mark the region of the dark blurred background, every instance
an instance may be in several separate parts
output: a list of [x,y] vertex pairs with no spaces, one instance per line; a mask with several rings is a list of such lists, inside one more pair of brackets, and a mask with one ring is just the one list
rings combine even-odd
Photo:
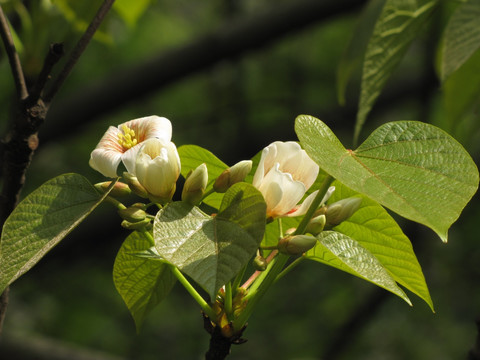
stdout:
[[[348,87],[346,106],[339,106],[336,93],[336,71],[366,1],[304,0],[214,0],[203,2],[180,0],[143,1],[149,8],[131,21],[117,11],[112,11],[55,100],[40,134],[40,146],[28,171],[23,197],[50,178],[69,172],[78,172],[95,183],[104,179],[88,166],[89,155],[108,126],[151,114],[168,117],[173,123],[173,140],[177,145],[196,144],[208,149],[229,165],[251,157],[274,140],[297,140],[293,129],[295,116],[308,113],[326,122],[347,147],[351,145],[359,90],[359,72]],[[480,205],[477,194],[451,229],[448,244],[444,244],[429,228],[397,219],[413,244],[430,289],[436,313],[412,293],[413,308],[395,296],[371,284],[317,263],[304,263],[275,286],[260,303],[245,333],[248,343],[233,347],[230,359],[379,359],[384,360],[465,359],[477,336],[475,320],[480,314],[480,253],[478,224]],[[113,208],[103,204],[33,269],[12,285],[0,355],[1,359],[202,359],[210,338],[204,330],[199,308],[179,284],[148,318],[138,335],[133,320],[111,281],[114,258],[128,232],[123,230]],[[445,120],[442,86],[435,74],[436,47],[451,8],[443,5],[424,33],[415,42],[385,88],[363,129],[362,140],[378,125],[395,120],[421,120],[442,127],[464,145],[478,164],[480,153],[480,132],[478,106],[455,121]],[[100,1],[4,1],[23,45],[21,56],[30,78],[37,74],[50,42],[64,42],[67,51],[72,48]],[[14,87],[3,50],[0,54],[0,129],[7,129]],[[32,31],[27,31],[18,5],[30,13]],[[65,15],[74,8],[73,18]]]

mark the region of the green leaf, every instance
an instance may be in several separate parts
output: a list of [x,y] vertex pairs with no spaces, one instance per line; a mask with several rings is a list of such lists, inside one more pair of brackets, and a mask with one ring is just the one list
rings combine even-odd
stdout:
[[336,180],[333,184],[336,188],[330,199],[329,203],[353,196],[359,196],[363,199],[360,208],[349,218],[333,229],[347,236],[356,241],[376,258],[389,273],[394,280],[423,299],[433,311],[433,305],[423,273],[410,242],[396,222],[383,207],[376,202],[365,196],[358,194]]
[[[207,164],[208,176],[208,183],[206,188],[206,192],[211,190],[216,179],[228,166],[215,156],[214,154],[207,150],[195,145],[183,145],[178,148],[178,152],[181,160],[181,174],[185,179],[190,171],[196,168],[203,163]],[[213,193],[204,200],[205,203],[217,209],[219,208],[224,194]]]
[[321,168],[347,186],[354,190],[366,195],[404,217],[430,227],[446,242],[448,229],[457,218],[477,189],[479,180],[477,167],[463,147],[445,132],[429,124],[412,121],[391,122],[383,125],[373,132],[359,148],[354,151],[345,149],[333,132],[321,121],[309,116],[299,116],[296,121],[296,132],[304,149]]
[[116,0],[112,8],[120,15],[127,25],[134,27],[139,19],[147,9],[151,2],[151,0],[137,0],[133,1],[129,0]]
[[356,25],[348,45],[343,54],[338,67],[337,74],[337,94],[338,100],[341,105],[345,105],[345,94],[348,83],[353,73],[360,69],[364,58],[368,42],[372,34],[376,20],[377,20],[384,5],[387,0],[370,0],[362,12]]
[[363,67],[360,98],[354,135],[355,143],[368,114],[386,82],[402,58],[411,43],[416,37],[438,4],[440,0],[387,0],[377,21],[366,51]]
[[237,274],[255,253],[263,237],[265,229],[266,205],[260,192],[251,185],[244,183],[237,183],[226,192],[218,214],[214,217],[208,216],[199,209],[180,202],[172,203],[157,213],[154,224],[154,232],[155,246],[160,256],[177,267],[203,287],[213,300],[219,288],[223,286]]
[[318,237],[319,241],[316,246],[305,254],[306,258],[323,263],[359,277],[375,284],[395,294],[405,300],[408,304],[412,305],[406,294],[397,285],[386,269],[382,265],[375,256],[357,242],[346,235],[333,231],[324,231]]
[[56,245],[94,210],[102,201],[107,194],[102,197],[85,177],[77,174],[64,174],[48,181],[26,197],[14,210],[5,222],[2,233],[0,245],[0,293],[4,290],[7,286],[33,267],[42,257]]
[[161,261],[150,258],[139,257],[136,254],[149,249],[151,244],[148,238],[145,234],[138,232],[133,232],[127,237],[119,251],[115,260],[113,271],[113,279],[116,288],[126,304],[134,319],[138,332],[147,314],[165,298],[173,287],[177,279],[170,270],[169,265]]
[[445,29],[442,65],[442,82],[464,64],[480,47],[480,28],[479,24],[480,14],[480,0],[471,0],[459,5],[451,17]]
[[457,70],[449,76],[443,85],[443,93],[445,109],[445,113],[448,126],[453,130],[458,126],[460,122],[467,113],[479,103],[480,93],[480,48]]

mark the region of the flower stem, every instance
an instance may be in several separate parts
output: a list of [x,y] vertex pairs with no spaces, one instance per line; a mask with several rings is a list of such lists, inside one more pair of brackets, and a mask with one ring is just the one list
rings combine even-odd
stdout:
[[124,210],[128,208],[122,203],[116,199],[110,196],[106,196],[104,201],[107,202],[108,202],[113,205],[119,210]]
[[304,234],[308,224],[317,209],[321,203],[331,184],[334,180],[333,176],[327,175],[322,184],[317,194],[295,232],[294,235],[300,235]]
[[247,305],[243,312],[233,321],[233,328],[237,330],[241,329],[245,325],[253,311],[256,304],[263,296],[268,289],[273,283],[277,275],[281,270],[287,261],[289,256],[279,253],[270,263],[267,268],[257,279],[255,282],[255,285],[258,281],[261,284],[257,287],[251,289],[247,295],[248,300]]
[[[164,262],[169,266],[171,271],[188,292],[200,306],[205,314],[209,317],[212,321],[215,320],[216,316],[213,310],[210,306],[196,290],[185,277],[178,268],[171,264]],[[149,231],[143,231],[142,233],[146,236],[152,245],[153,246],[155,245],[155,241],[151,232]],[[230,296],[231,299],[231,293]]]
[[[234,329],[240,329],[244,326],[251,315],[256,304],[263,296],[270,287],[278,280],[290,271],[301,262],[300,258],[297,259],[283,271],[282,270],[290,257],[275,250],[266,259],[270,261],[266,270],[262,272],[255,272],[242,287],[247,288],[251,286],[245,298],[248,302],[246,307],[240,315],[232,321]],[[294,233],[295,235],[304,234],[307,226],[328,190],[331,183],[335,179],[329,175],[326,176],[314,200]]]
[[216,319],[216,315],[213,310],[210,306],[196,290],[185,277],[178,268],[173,265],[169,264],[170,268],[172,272],[187,291],[194,299],[200,306],[205,314],[213,321]]
[[233,282],[232,287],[234,294],[238,288],[239,288],[247,267],[247,265],[245,265],[241,271],[237,274]]
[[[267,269],[263,271],[255,271],[251,276],[242,286],[242,288],[247,289],[248,289],[249,286],[261,275],[266,273],[266,271],[270,271],[269,270],[268,266]],[[267,264],[271,262],[272,261],[274,257],[278,252],[277,250],[273,250],[269,255],[266,260],[267,262]]]
[[230,281],[225,284],[225,292],[224,297],[225,295],[224,302],[224,308],[228,318],[230,319],[230,318],[232,314],[232,285]]
[[202,197],[201,201],[202,201],[210,195],[216,191],[213,188],[204,193],[204,195]]
[[304,256],[300,256],[292,262],[278,274],[274,281],[275,284],[278,281],[292,270],[306,258]]

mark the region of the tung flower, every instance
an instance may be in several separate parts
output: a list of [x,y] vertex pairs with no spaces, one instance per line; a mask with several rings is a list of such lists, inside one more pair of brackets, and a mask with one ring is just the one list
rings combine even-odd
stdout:
[[302,198],[315,181],[319,172],[319,167],[296,142],[280,142],[279,141],[271,144],[263,150],[259,164],[254,176],[253,185],[261,192],[265,199],[267,206],[267,217],[271,218],[289,216],[299,216],[305,213],[316,195],[316,191],[307,197],[300,207],[297,205]]
[[121,124],[117,127],[110,126],[96,147],[91,154],[89,165],[94,169],[100,172],[104,176],[113,178],[117,176],[117,170],[118,166],[122,161],[129,173],[135,174],[135,165],[137,153],[145,140],[152,138],[157,138],[164,143],[169,143],[172,135],[172,129],[171,122],[164,117],[150,116],[132,120]]
[[176,182],[180,174],[181,165],[179,156],[175,146],[171,141],[165,142],[162,139],[152,138],[145,141],[137,154],[135,170],[136,176],[140,183],[147,191],[151,200],[163,203],[170,201],[176,189]]

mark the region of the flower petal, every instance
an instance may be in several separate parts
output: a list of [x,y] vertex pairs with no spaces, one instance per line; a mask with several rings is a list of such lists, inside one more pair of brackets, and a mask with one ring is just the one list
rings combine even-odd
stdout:
[[134,175],[136,174],[135,170],[136,166],[136,158],[139,151],[143,145],[143,143],[140,143],[127,150],[127,151],[122,154],[121,159],[127,170],[130,174]]
[[120,129],[123,124],[134,130],[139,143],[140,143],[150,138],[157,138],[163,142],[163,143],[167,143],[171,141],[172,133],[172,127],[171,123],[166,117],[151,116],[131,120],[118,126]]
[[263,182],[264,176],[267,171],[265,171],[265,160],[267,157],[270,151],[271,151],[269,147],[265,147],[262,151],[261,157],[253,178],[252,185],[258,188],[259,188],[262,182]]
[[[281,172],[279,169],[279,165],[277,162],[274,167],[267,174],[262,185],[259,189],[265,197],[267,205],[267,212],[272,216],[283,216],[293,208],[301,199],[305,193],[306,189],[302,183],[294,180],[290,174]],[[272,186],[272,184],[281,188],[282,198],[278,201],[274,202],[267,198],[268,192]]]
[[291,211],[284,216],[291,217],[300,216],[305,214],[311,205],[316,196],[318,192],[318,190],[316,190],[307,197],[300,206]]
[[96,148],[91,154],[89,165],[95,170],[99,172],[104,176],[113,178],[117,177],[117,169],[119,164],[121,160],[122,154],[118,151],[100,148]]
[[119,129],[115,127],[111,126],[109,126],[109,127],[105,133],[100,140],[98,144],[95,149],[102,149],[123,152],[123,147],[119,144],[118,139],[118,135],[121,133]]

